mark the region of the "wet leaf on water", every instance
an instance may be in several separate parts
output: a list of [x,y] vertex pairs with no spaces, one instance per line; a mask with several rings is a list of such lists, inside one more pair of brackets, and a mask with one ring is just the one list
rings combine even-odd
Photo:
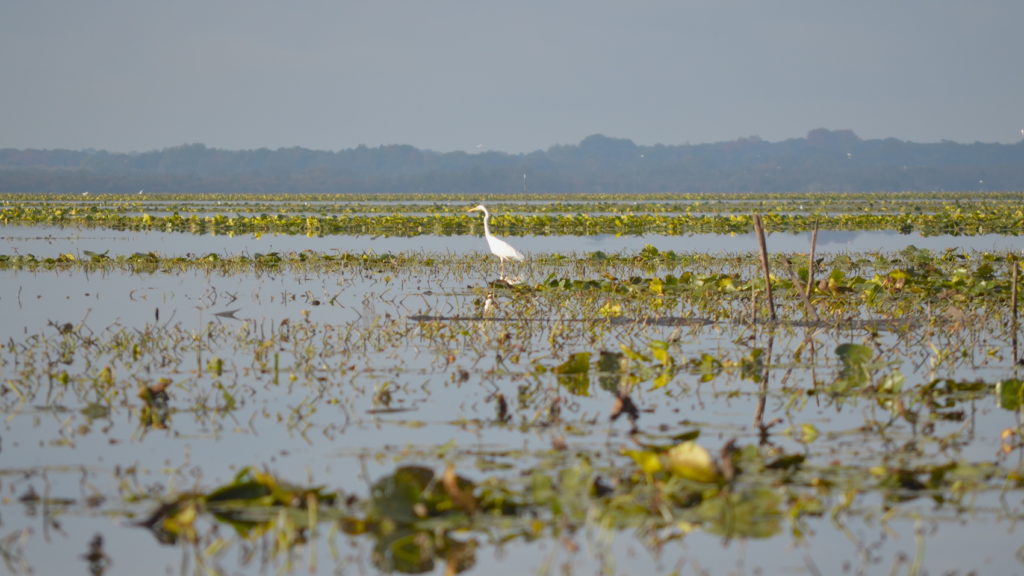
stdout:
[[282,509],[296,510],[294,525],[299,526],[309,518],[305,508],[313,503],[323,502],[329,504],[334,502],[336,494],[325,492],[320,487],[304,488],[281,482],[271,475],[245,468],[237,474],[233,482],[217,488],[207,494],[186,493],[159,507],[138,525],[148,528],[159,541],[172,543],[182,538],[193,542],[196,537],[194,522],[203,511],[209,512],[219,521],[232,526],[243,539],[254,532],[260,532],[274,520]]
[[161,505],[145,519],[139,522],[139,526],[149,529],[160,543],[176,543],[181,537],[188,541],[194,541],[196,537],[194,523],[200,512],[201,496],[197,494],[185,493],[170,502]]
[[[647,450],[663,453],[681,443],[695,440],[699,437],[701,433],[700,429],[693,429],[667,436],[661,436],[648,433],[639,434],[632,437],[632,441]],[[662,440],[666,441],[664,444],[657,441]]]
[[98,263],[110,260],[109,253],[109,249],[101,253],[97,253],[89,250],[84,250],[83,253],[90,258],[90,262]]
[[404,466],[397,469],[393,474],[383,477],[373,484],[371,491],[371,501],[376,516],[388,518],[400,522],[411,522],[420,517],[415,508],[417,504],[422,502],[427,496],[424,492],[434,479],[434,470],[420,466]]
[[701,355],[700,359],[691,360],[691,369],[700,376],[700,382],[706,382],[711,381],[722,372],[723,366],[722,361],[706,353]]
[[919,497],[918,493],[928,487],[918,477],[921,471],[903,468],[887,468],[878,466],[871,469],[871,473],[880,478],[878,486],[885,492],[886,499],[898,502],[910,500]]
[[556,376],[559,385],[566,389],[572,394],[576,396],[589,396],[589,376],[585,373],[571,373],[567,374],[561,374]]
[[789,454],[780,456],[765,464],[765,468],[771,470],[791,470],[796,469],[802,466],[806,459],[806,457],[802,454]]
[[567,361],[555,367],[552,371],[556,374],[584,374],[588,372],[590,368],[590,362],[591,352],[579,352],[571,355]]
[[722,492],[716,497],[705,499],[698,509],[698,513],[708,532],[731,538],[768,538],[778,533],[782,527],[783,515],[781,511],[782,498],[776,491],[766,488],[756,488],[751,490],[739,492]]
[[303,511],[295,516],[299,525],[308,518],[306,508],[321,502],[328,504],[333,503],[336,498],[334,493],[327,492],[321,487],[302,487],[278,480],[275,476],[246,467],[239,471],[233,482],[217,488],[202,498],[202,502],[215,518],[230,525],[243,537],[247,537],[254,531],[259,532],[273,520],[281,509],[294,509]]
[[632,458],[643,473],[648,476],[653,476],[662,470],[661,453],[651,450],[628,450],[624,452]]
[[905,377],[900,371],[895,371],[887,374],[878,382],[877,391],[880,394],[892,395],[899,394],[905,381]]
[[[221,376],[223,372],[223,360],[215,355],[208,361],[207,366],[208,371],[216,376]],[[220,313],[216,314],[220,316]]]
[[107,418],[110,413],[110,408],[104,405],[95,402],[91,402],[81,409],[81,413],[89,420],[102,419]]
[[654,359],[664,366],[669,366],[674,364],[674,360],[670,354],[668,348],[668,343],[663,341],[656,340],[649,343],[649,348]]
[[372,514],[375,520],[385,519],[401,524],[412,523],[420,519],[435,517],[457,511],[472,513],[480,507],[476,497],[476,485],[471,481],[455,474],[454,468],[445,471],[441,478],[436,478],[432,469],[421,466],[404,466],[399,468],[391,475],[383,477],[374,484],[371,490]]
[[949,378],[935,379],[924,385],[920,389],[922,393],[928,393],[934,395],[948,395],[962,393],[984,392],[990,389],[992,385],[980,380],[975,381],[957,380]]
[[790,431],[795,440],[802,443],[807,444],[814,442],[819,437],[819,431],[813,424],[805,423]]
[[631,360],[636,361],[648,363],[651,359],[647,356],[635,351],[630,347],[625,344],[621,344],[620,348],[625,356]]
[[567,361],[555,367],[553,371],[557,376],[559,384],[567,389],[570,393],[580,396],[589,396],[589,379],[588,374],[590,367],[590,352],[579,352],[571,355]]
[[437,561],[443,561],[445,565],[444,574],[460,574],[473,567],[476,561],[475,555],[477,544],[474,539],[464,542],[453,539],[447,534],[436,534],[426,531],[399,530],[380,537],[374,547],[372,558],[374,566],[386,572],[395,572],[405,574],[419,574],[433,571]]
[[1024,387],[1021,380],[1015,379],[1010,379],[997,382],[996,389],[1000,407],[1006,410],[1015,411],[1019,411],[1024,405]]
[[652,390],[661,388],[667,385],[672,380],[673,374],[672,370],[666,369],[653,380],[652,385]]
[[699,445],[693,442],[688,441],[679,444],[668,451],[665,456],[665,466],[673,475],[691,480],[707,483],[715,482],[720,479],[717,468],[709,452]]
[[608,373],[619,373],[625,371],[629,365],[625,360],[625,356],[623,353],[600,350],[597,366],[599,372]]
[[247,501],[252,505],[269,505],[273,503],[271,496],[272,492],[271,488],[264,483],[253,480],[247,480],[224,486],[210,493],[206,498],[207,503]]
[[375,546],[372,558],[375,566],[386,571],[408,574],[419,574],[433,570],[436,551],[434,547],[432,535],[426,531],[399,531],[380,538]]
[[841,366],[837,380],[831,386],[832,392],[840,394],[860,390],[871,382],[873,351],[870,347],[851,343],[845,343],[838,346],[835,351],[841,362]]

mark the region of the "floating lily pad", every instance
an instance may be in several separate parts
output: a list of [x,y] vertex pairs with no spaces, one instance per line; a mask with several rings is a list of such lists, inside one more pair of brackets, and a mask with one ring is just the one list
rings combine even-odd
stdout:
[[688,441],[679,444],[668,451],[665,456],[665,466],[674,475],[699,482],[716,482],[719,478],[718,471],[712,458],[708,451],[696,443]]
[[1024,387],[1021,380],[1016,379],[1002,380],[997,384],[996,389],[1000,407],[1006,410],[1015,411],[1019,411],[1024,405]]

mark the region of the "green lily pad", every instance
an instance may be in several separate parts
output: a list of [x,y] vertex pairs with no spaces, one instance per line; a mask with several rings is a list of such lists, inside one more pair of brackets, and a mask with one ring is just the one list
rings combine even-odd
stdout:
[[1002,380],[997,384],[996,389],[998,397],[999,406],[1005,410],[1016,411],[1021,410],[1022,405],[1024,405],[1024,387],[1021,380],[1016,379]]

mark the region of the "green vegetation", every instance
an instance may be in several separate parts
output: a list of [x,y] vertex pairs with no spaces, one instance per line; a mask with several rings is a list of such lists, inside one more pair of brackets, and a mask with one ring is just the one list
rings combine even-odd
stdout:
[[[538,197],[508,196],[493,223],[495,230],[508,235],[549,235],[745,233],[752,229],[751,213],[764,212],[765,225],[774,231],[797,232],[818,228],[830,230],[892,230],[904,233],[968,235],[985,234],[1019,235],[1024,226],[1020,193],[993,193],[968,199],[960,195],[924,195],[907,193],[894,195],[750,196],[688,195],[672,203],[663,196],[635,196],[565,197],[542,204],[526,203]],[[231,235],[269,233],[319,235],[389,235],[398,236],[478,234],[482,226],[478,219],[466,218],[463,203],[474,202],[472,195],[458,195],[428,203],[413,203],[423,196],[397,197],[300,196],[274,202],[266,197],[245,200],[237,196],[202,196],[187,200],[177,195],[142,201],[117,196],[92,200],[17,195],[6,201],[0,216],[0,223],[7,225],[77,226],[115,229]]]

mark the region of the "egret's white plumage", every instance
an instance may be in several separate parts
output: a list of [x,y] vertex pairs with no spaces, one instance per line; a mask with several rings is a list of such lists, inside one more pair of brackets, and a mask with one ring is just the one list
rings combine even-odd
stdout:
[[510,259],[520,261],[524,259],[524,255],[515,248],[503,240],[492,235],[489,229],[489,213],[485,206],[481,204],[469,209],[468,212],[481,211],[484,215],[484,234],[490,250],[495,255],[499,257],[501,278],[504,279],[504,262]]

